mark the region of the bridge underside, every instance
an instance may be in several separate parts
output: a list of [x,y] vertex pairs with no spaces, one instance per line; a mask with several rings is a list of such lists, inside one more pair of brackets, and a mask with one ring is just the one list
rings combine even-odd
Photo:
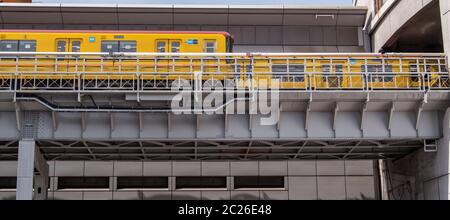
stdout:
[[[286,159],[290,160],[321,159],[342,159],[346,160],[359,159],[397,159],[424,147],[425,143],[430,144],[435,143],[431,141],[409,140],[386,141],[370,140],[312,141],[286,141],[242,140],[227,141],[209,140],[175,140],[127,141],[68,141],[40,140],[36,142],[41,152],[47,160],[277,160]],[[2,141],[0,148],[0,160],[16,160],[18,155],[18,141]]]
[[[249,114],[248,109],[241,110],[244,114],[186,114],[139,112],[97,112],[93,109],[70,112],[51,111],[40,103],[33,100],[1,103],[0,124],[0,160],[14,160],[17,156],[18,141],[27,138],[36,140],[37,145],[47,160],[213,160],[318,159],[396,159],[419,149],[436,146],[436,142],[441,136],[441,121],[443,109],[447,107],[442,100],[448,100],[446,93],[436,92],[429,92],[425,95],[421,92],[326,92],[317,92],[313,94],[302,92],[288,92],[280,95],[279,112],[275,111],[269,114]],[[135,101],[127,101],[124,94],[95,95],[81,103],[77,102],[76,95],[54,96],[48,94],[41,96],[60,105],[74,105],[87,106],[94,100],[99,105],[108,104],[112,106]],[[261,125],[262,120],[272,117],[278,117],[278,122],[271,125]],[[141,101],[140,105],[159,105],[161,102]]]

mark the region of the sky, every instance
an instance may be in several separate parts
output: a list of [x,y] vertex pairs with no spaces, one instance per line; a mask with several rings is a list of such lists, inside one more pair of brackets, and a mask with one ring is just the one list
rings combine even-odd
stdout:
[[273,4],[304,5],[351,5],[353,0],[33,0],[33,2],[52,3],[115,3],[138,4],[236,4]]

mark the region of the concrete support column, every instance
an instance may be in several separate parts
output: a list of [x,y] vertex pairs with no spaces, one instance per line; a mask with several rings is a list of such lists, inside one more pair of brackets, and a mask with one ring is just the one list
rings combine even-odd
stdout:
[[391,200],[408,200],[412,199],[421,200],[450,200],[450,193],[449,189],[450,177],[450,165],[449,161],[450,157],[450,107],[446,112],[443,118],[442,131],[443,129],[443,137],[439,139],[437,144],[438,152],[425,152],[424,149],[420,149],[414,153],[406,157],[396,161],[387,161],[385,171],[386,175],[382,177],[386,179],[388,193]]
[[26,139],[19,141],[19,151],[18,155],[17,176],[17,185],[16,200],[33,200],[33,188],[34,190],[34,199],[44,200],[47,199],[48,181],[48,174],[49,170],[48,165],[36,146],[35,141],[31,139]]
[[[450,162],[449,164],[450,158],[450,107],[446,112],[443,122],[443,138],[439,140],[438,145],[438,152],[433,156],[434,162],[434,173],[433,171],[434,176],[430,177],[429,181],[426,183],[431,186],[431,190],[436,189],[439,191],[435,194],[424,195],[426,200],[428,196],[431,199],[450,200],[450,184]],[[425,188],[426,193],[433,192]]]

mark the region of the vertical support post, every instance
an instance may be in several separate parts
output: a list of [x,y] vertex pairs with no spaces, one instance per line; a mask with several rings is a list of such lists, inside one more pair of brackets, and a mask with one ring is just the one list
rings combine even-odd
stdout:
[[33,139],[26,139],[19,141],[19,153],[17,171],[17,185],[16,200],[32,200],[33,198],[37,200],[46,200],[48,193],[48,185],[49,169],[48,165],[46,161],[39,151]]
[[35,144],[34,140],[30,139],[28,140],[23,140],[19,141],[18,159],[17,172],[17,183],[16,200],[32,200],[33,196],[33,184],[34,170],[35,148]]

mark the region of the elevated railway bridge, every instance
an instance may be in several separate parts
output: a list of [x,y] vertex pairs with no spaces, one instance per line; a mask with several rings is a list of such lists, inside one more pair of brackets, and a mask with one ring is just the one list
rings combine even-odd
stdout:
[[[442,132],[439,124],[447,107],[450,84],[445,56],[441,54],[283,54],[271,53],[198,54],[118,53],[4,53],[1,54],[0,92],[2,113],[0,158],[5,159],[17,158],[20,139],[33,139],[46,159],[91,160],[120,159],[146,160],[191,159],[196,160],[237,159],[396,159],[420,148],[433,151]],[[260,112],[249,110],[261,91],[277,92],[276,123],[262,126],[261,119],[266,116]],[[196,108],[195,100],[219,93],[224,101],[209,108]],[[192,108],[173,109],[171,103],[180,101],[176,94],[192,95]]]

